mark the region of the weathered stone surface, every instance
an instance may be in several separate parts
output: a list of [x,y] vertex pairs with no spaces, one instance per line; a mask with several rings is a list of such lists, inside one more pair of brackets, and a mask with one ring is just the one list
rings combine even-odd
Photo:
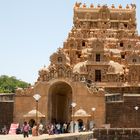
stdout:
[[5,126],[6,126],[8,130],[10,127],[10,125],[13,121],[13,114],[14,102],[13,100],[14,94],[0,94],[0,113],[1,111],[0,116],[0,129],[4,127]]

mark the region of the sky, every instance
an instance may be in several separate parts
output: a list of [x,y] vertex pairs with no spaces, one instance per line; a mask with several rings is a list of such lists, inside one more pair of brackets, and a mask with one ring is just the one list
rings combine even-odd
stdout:
[[[28,82],[32,84],[36,81],[38,77],[38,73],[39,69],[43,67],[44,65],[48,66],[50,62],[50,57],[59,47],[63,47],[63,42],[67,39],[68,33],[71,29],[73,25],[73,7],[76,1],[76,0],[16,0],[0,0],[0,75],[5,75],[14,76],[18,79]],[[79,2],[85,3],[89,6],[92,2],[95,5],[99,4],[97,3],[110,5],[114,4],[117,8],[120,3],[124,8],[127,4],[131,4],[134,0],[80,0],[82,1],[77,0]],[[138,25],[137,28],[140,35],[140,5],[137,0],[135,0],[137,7],[137,21]]]

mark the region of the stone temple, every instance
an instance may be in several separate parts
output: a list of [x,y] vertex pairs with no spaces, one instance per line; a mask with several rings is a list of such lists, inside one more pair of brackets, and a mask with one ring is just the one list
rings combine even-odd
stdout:
[[[110,124],[110,127],[140,127],[140,122],[138,121],[140,118],[140,36],[138,36],[136,18],[136,4],[127,5],[124,9],[120,4],[118,8],[113,5],[110,7],[106,5],[99,5],[95,7],[93,4],[87,6],[86,4],[76,3],[74,7],[73,27],[69,33],[67,38],[64,42],[62,48],[60,48],[50,56],[50,65],[47,67],[45,66],[39,70],[39,75],[37,80],[33,86],[27,89],[17,89],[14,101],[14,122],[18,122],[22,123],[25,119],[32,121],[36,118],[27,115],[36,110],[36,103],[33,97],[34,94],[38,93],[41,97],[38,102],[38,110],[42,116],[38,118],[44,122],[51,122],[55,121],[60,122],[69,122],[72,120],[78,121],[84,123],[87,128],[89,123],[92,119],[95,123],[95,127],[102,127],[106,124]],[[72,103],[76,103],[75,107],[70,106]]]

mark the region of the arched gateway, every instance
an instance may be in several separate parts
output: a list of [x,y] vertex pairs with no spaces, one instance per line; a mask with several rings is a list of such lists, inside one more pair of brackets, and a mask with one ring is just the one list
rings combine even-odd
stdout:
[[62,122],[60,123],[69,122],[71,119],[71,114],[72,110],[71,110],[72,94],[72,89],[70,85],[65,82],[60,81],[58,82],[57,82],[52,85],[49,90],[48,109],[48,116],[50,121],[53,122]]

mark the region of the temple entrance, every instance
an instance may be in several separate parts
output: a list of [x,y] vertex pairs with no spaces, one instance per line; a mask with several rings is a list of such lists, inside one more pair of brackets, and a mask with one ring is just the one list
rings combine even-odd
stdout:
[[35,120],[33,119],[32,118],[29,122],[29,125],[32,129],[35,123]]
[[61,122],[59,123],[69,122],[71,120],[71,116],[72,110],[71,110],[72,94],[72,90],[71,86],[64,82],[58,82],[54,84],[53,84],[50,89],[49,91],[50,97],[50,101],[49,99],[50,104],[49,109],[49,118],[51,122]]

